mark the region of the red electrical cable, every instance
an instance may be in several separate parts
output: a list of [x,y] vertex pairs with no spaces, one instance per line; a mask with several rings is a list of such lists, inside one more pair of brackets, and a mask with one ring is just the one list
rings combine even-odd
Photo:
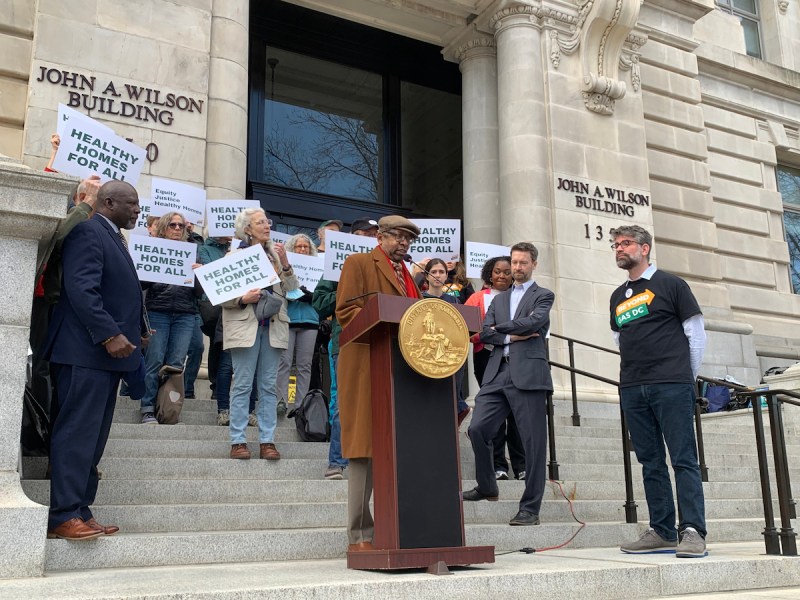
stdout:
[[587,524],[576,517],[574,510],[574,506],[572,500],[566,495],[560,482],[555,480],[548,480],[557,485],[562,496],[568,502],[571,514],[573,518],[580,526],[569,539],[559,545],[541,548],[536,548],[534,552],[540,552],[559,549],[571,543]]

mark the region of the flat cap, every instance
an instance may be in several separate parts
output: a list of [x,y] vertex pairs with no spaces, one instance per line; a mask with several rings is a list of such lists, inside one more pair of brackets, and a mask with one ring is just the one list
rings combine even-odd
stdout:
[[369,217],[362,217],[357,219],[353,222],[351,226],[350,233],[354,233],[358,231],[367,231],[374,228],[378,228],[378,222],[373,219]]
[[389,215],[382,218],[378,221],[379,232],[384,232],[392,230],[401,230],[413,234],[416,238],[420,233],[419,227],[405,217],[398,215]]

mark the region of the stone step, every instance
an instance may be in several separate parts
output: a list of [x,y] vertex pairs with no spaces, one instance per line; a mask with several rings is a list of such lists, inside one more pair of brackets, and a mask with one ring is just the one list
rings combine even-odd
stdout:
[[[106,479],[100,481],[95,506],[122,505],[203,504],[211,502],[221,504],[257,503],[267,500],[275,503],[300,501],[312,503],[345,501],[347,497],[347,482],[343,480],[271,480],[233,479],[223,480],[215,479]],[[578,502],[588,500],[611,500],[621,504],[624,500],[624,486],[615,481],[565,481],[560,483],[566,495]],[[756,482],[704,482],[706,499],[748,500],[760,497],[760,485]],[[49,480],[22,480],[24,492],[34,501],[46,505],[49,501]],[[519,498],[523,492],[524,482],[510,480],[498,482],[501,496],[508,499]],[[547,483],[545,499],[560,499],[561,495],[554,483]],[[634,496],[643,505],[644,492],[641,480],[634,482]],[[476,484],[474,480],[462,480],[462,489],[472,489]]]
[[[93,511],[99,522],[116,524],[126,533],[141,533],[239,531],[341,527],[346,526],[347,506],[346,501],[313,503],[304,501],[293,503],[274,503],[264,500],[259,503],[220,504],[110,505],[95,505]],[[464,503],[464,519],[466,524],[506,524],[518,511],[518,495],[504,494],[499,502],[476,502]],[[615,500],[594,501],[582,500],[573,503],[575,518],[594,524],[601,522],[621,523],[625,521],[623,498]],[[761,500],[720,500],[706,499],[706,518],[748,519],[759,517],[762,513]],[[564,499],[543,501],[540,514],[544,523],[570,523],[573,519],[569,505]],[[649,519],[645,502],[638,507],[638,518],[644,522]]]
[[[261,561],[276,561],[343,558],[347,542],[344,528],[318,528],[231,532],[197,532],[130,534],[122,533],[79,543],[62,540],[46,540],[46,571],[54,571],[177,565],[198,565],[247,562],[256,558]],[[465,529],[467,545],[495,545],[497,551],[511,551],[523,547],[544,548],[564,543],[578,530],[578,524],[545,523],[537,527],[510,527],[506,525],[467,525]],[[569,545],[573,548],[615,547],[638,536],[644,524],[608,523],[592,523],[583,529]],[[758,540],[764,523],[756,519],[708,520],[709,543]],[[617,550],[608,550],[618,556]]]
[[496,556],[496,563],[465,568],[453,568],[451,577],[430,576],[420,569],[398,572],[358,571],[345,569],[345,559],[261,562],[255,563],[49,572],[46,577],[6,580],[1,584],[4,600],[120,600],[170,598],[191,598],[195,600],[233,600],[256,598],[263,600],[320,600],[326,599],[371,600],[377,598],[413,598],[417,600],[440,600],[444,598],[502,598],[506,600],[528,600],[533,596],[541,598],[601,598],[605,600],[622,600],[720,592],[727,598],[740,597],[733,590],[763,590],[755,595],[744,594],[743,598],[767,598],[766,588],[775,588],[774,598],[797,598],[788,587],[800,585],[800,564],[795,557],[764,556],[762,543],[710,543],[708,558],[689,562],[666,555],[624,555],[614,548],[563,549],[533,554],[512,553]]
[[[256,458],[249,460],[232,460],[226,457],[218,458],[179,458],[171,457],[151,458],[144,462],[139,458],[125,458],[107,457],[102,460],[99,467],[105,480],[122,479],[258,479],[275,480],[298,479],[321,480],[323,476],[327,461],[322,459],[288,458],[277,461],[260,460]],[[559,466],[559,479],[582,481],[624,481],[624,472],[622,464],[564,463]],[[714,481],[728,481],[759,482],[759,475],[757,466],[728,466],[714,465],[709,468],[709,480]],[[48,459],[39,457],[24,457],[23,462],[23,471],[25,479],[43,479]],[[474,464],[471,457],[462,456],[462,479],[474,478]],[[641,481],[641,468],[634,462],[632,466],[632,480]],[[800,483],[800,469],[790,469],[790,482]],[[771,482],[775,482],[774,473],[771,469]],[[253,444],[250,449],[257,450],[257,446]]]

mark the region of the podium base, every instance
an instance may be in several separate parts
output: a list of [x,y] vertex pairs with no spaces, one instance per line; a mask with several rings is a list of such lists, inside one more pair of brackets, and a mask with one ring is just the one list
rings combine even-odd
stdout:
[[495,563],[494,546],[462,547],[430,548],[395,549],[352,552],[347,552],[347,568],[358,570],[394,570],[423,568],[427,569],[441,562],[448,566],[466,566],[474,564]]

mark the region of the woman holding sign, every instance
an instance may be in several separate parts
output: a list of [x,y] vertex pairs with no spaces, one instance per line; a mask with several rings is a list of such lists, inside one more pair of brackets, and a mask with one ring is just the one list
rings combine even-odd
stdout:
[[230,424],[231,446],[230,457],[236,459],[249,459],[251,455],[247,447],[245,432],[248,422],[249,399],[255,374],[259,401],[256,409],[259,431],[260,459],[277,460],[281,457],[274,444],[274,434],[277,422],[276,376],[282,353],[288,347],[289,325],[286,294],[299,287],[282,245],[272,243],[270,236],[272,222],[261,208],[248,208],[238,214],[235,224],[235,236],[244,242],[244,248],[260,243],[281,281],[269,288],[249,290],[241,297],[222,303],[223,348],[230,351],[234,370],[234,378],[230,401]]
[[[295,400],[300,401],[308,391],[316,340],[319,328],[319,315],[311,304],[313,295],[304,288],[288,293],[288,314],[290,319],[289,330],[288,347],[282,356],[277,377],[278,395],[278,406],[286,410],[289,397],[288,391],[289,377],[293,358],[296,365],[297,374]],[[284,246],[287,251],[305,255],[317,256],[317,250],[308,235],[300,233],[289,238]]]
[[[164,283],[142,282],[142,288],[146,291],[145,306],[149,316],[150,324],[154,332],[145,354],[145,394],[141,401],[141,424],[156,424],[155,409],[155,401],[159,386],[159,371],[165,364],[182,370],[194,329],[198,295],[202,293],[202,289],[198,287],[189,287]],[[155,230],[155,237],[176,241],[187,241],[186,221],[179,212],[170,212],[157,219]]]

